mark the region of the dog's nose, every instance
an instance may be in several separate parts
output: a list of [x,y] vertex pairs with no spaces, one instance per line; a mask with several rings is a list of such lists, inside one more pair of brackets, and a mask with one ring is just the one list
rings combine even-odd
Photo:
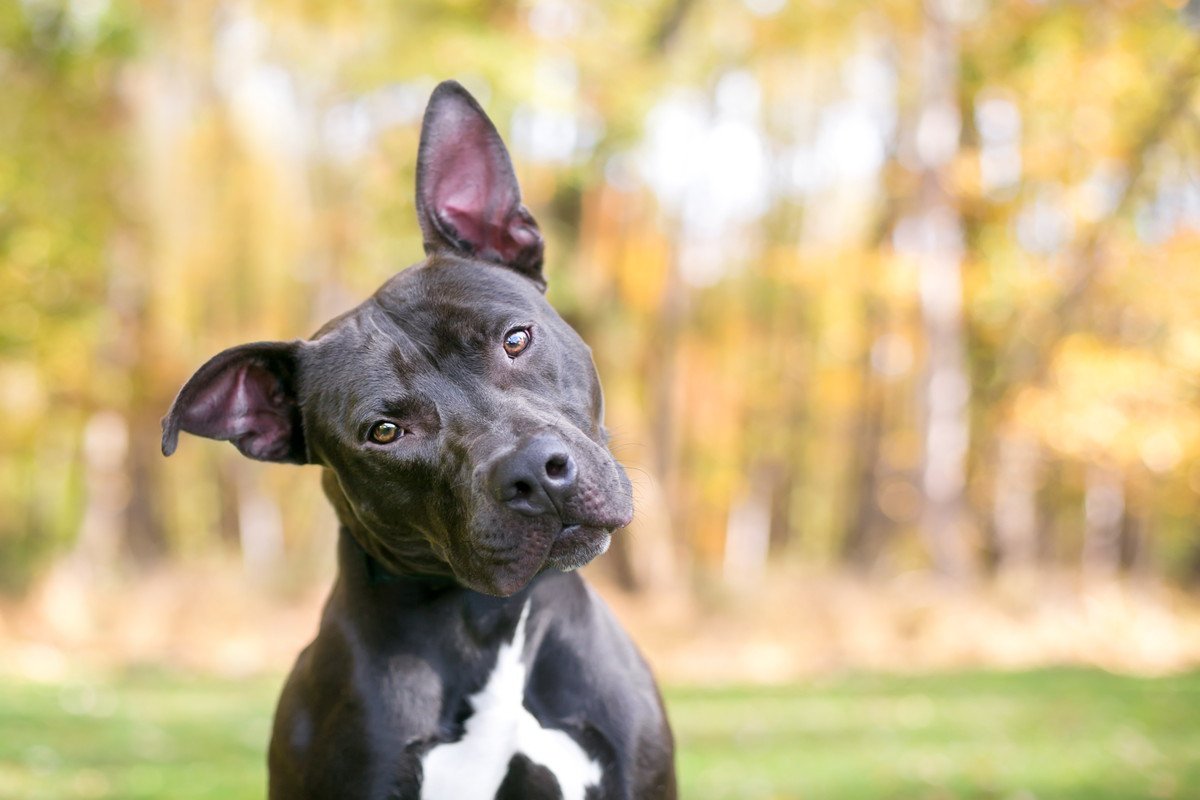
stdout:
[[513,452],[498,460],[491,470],[490,489],[497,500],[514,511],[530,516],[540,516],[560,508],[568,493],[574,489],[577,475],[576,465],[563,441],[555,434],[543,433],[533,437],[517,447]]

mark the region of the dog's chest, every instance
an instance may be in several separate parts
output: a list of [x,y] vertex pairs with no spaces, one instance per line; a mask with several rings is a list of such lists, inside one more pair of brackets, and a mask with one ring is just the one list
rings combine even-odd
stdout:
[[529,604],[524,607],[511,643],[501,646],[493,669],[484,687],[467,700],[472,714],[464,721],[461,739],[433,747],[422,758],[421,800],[503,800],[510,798],[585,800],[589,788],[600,786],[601,766],[565,731],[544,727],[524,706],[527,672],[523,657]]

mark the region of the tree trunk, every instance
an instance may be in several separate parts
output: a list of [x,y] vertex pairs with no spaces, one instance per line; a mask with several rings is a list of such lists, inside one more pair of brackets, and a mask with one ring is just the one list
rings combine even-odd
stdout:
[[1093,465],[1088,468],[1086,476],[1085,505],[1085,527],[1082,551],[1082,568],[1085,577],[1091,579],[1110,579],[1118,575],[1121,559],[1121,533],[1125,515],[1125,491],[1123,477],[1115,468]]
[[998,435],[997,458],[994,467],[994,500],[992,519],[994,534],[994,545],[998,571],[1002,574],[1030,573],[1036,566],[1038,557],[1038,529],[1037,496],[1040,480],[1039,476],[1040,462],[1037,442],[1030,435],[1011,429],[1006,429]]
[[962,319],[962,220],[949,190],[951,169],[958,147],[961,124],[957,96],[959,60],[956,28],[937,0],[926,5],[925,28],[921,44],[921,88],[915,147],[920,166],[919,207],[911,229],[917,249],[921,319],[927,350],[922,384],[924,449],[921,476],[924,499],[921,528],[937,571],[952,580],[965,580],[974,571],[967,541],[965,499],[970,387],[967,370]]
[[161,385],[154,374],[157,342],[151,330],[147,306],[150,280],[136,234],[127,228],[115,234],[110,252],[110,276],[108,300],[118,322],[116,338],[102,346],[101,358],[111,363],[117,372],[128,375],[130,388],[126,416],[129,434],[124,469],[131,488],[124,513],[123,552],[140,566],[151,566],[166,557],[170,549],[160,504],[161,437],[160,420],[171,400],[161,395]]
[[[685,312],[685,291],[678,262],[679,256],[677,249],[668,259],[667,274],[651,339],[646,380],[651,434],[651,461],[654,477],[658,480],[666,505],[672,531],[678,544],[682,544],[685,550],[691,550],[690,544],[684,540],[687,523],[681,500],[681,484],[678,465],[680,426],[677,417],[678,350]],[[680,237],[674,236],[673,241],[678,242]]]
[[859,365],[860,395],[859,419],[856,427],[854,456],[849,473],[847,523],[840,545],[840,554],[843,561],[857,571],[866,572],[874,566],[881,552],[886,522],[878,506],[879,464],[885,414],[886,391],[872,357],[872,350],[882,331],[880,303],[869,295],[864,302],[863,324],[865,333]]
[[94,578],[104,578],[115,574],[124,523],[124,515],[130,491],[125,465],[129,446],[128,424],[123,416],[113,411],[102,411],[92,414],[85,426],[83,440],[85,503],[79,534],[66,564],[76,573]]
[[725,538],[723,571],[726,582],[735,587],[751,587],[757,585],[765,574],[771,531],[771,512],[775,488],[763,467],[752,470],[745,493],[732,504],[728,516]]

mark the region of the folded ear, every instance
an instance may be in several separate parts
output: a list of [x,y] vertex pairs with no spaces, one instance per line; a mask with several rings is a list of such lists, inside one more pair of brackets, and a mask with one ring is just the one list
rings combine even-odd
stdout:
[[543,241],[536,221],[521,203],[520,193],[510,157],[495,127],[472,96],[457,82],[445,81],[434,90],[425,112],[418,156],[416,183],[416,206],[428,254],[447,249],[509,267],[534,281],[543,291],[546,284],[542,273]]
[[175,451],[180,430],[208,438],[231,441],[244,455],[257,460],[307,464],[307,453],[297,392],[297,355],[302,342],[263,342],[230,348],[209,360],[184,385],[163,420],[162,452],[167,457]]

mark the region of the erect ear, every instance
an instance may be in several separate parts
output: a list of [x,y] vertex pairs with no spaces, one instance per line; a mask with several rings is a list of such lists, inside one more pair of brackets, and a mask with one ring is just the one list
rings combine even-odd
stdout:
[[446,249],[507,266],[534,281],[544,292],[545,282],[542,272],[543,243],[539,228],[529,211],[521,203],[520,192],[510,158],[497,130],[472,96],[458,82],[444,81],[434,90],[425,112],[418,156],[416,183],[416,205],[427,254]]
[[231,441],[244,455],[257,460],[307,464],[306,447],[297,392],[297,355],[302,342],[254,342],[231,348],[210,359],[184,385],[163,420],[162,453],[168,457],[175,451],[180,430],[208,438]]

